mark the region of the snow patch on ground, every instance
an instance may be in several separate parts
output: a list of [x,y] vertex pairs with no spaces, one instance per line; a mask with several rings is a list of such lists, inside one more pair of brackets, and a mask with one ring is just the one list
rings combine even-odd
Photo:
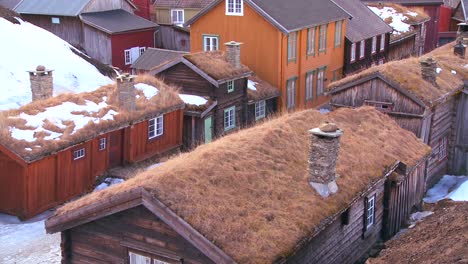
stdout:
[[20,20],[20,24],[14,24],[0,17],[0,31],[4,37],[0,43],[1,56],[0,65],[0,92],[2,95],[0,98],[0,110],[14,109],[31,102],[31,97],[30,84],[28,71],[35,70],[38,65],[44,65],[48,69],[53,70],[54,95],[70,92],[75,93],[94,91],[101,86],[112,83],[111,79],[101,74],[95,67],[72,52],[72,46],[60,38],[49,32],[24,21]]
[[208,100],[200,96],[183,94],[179,94],[179,97],[187,104],[195,105],[197,106],[201,106],[206,104]]
[[424,202],[429,203],[435,203],[441,200],[446,199],[451,199],[457,201],[468,201],[468,176],[458,176],[444,175],[441,179],[436,185],[427,191],[426,195],[423,199]]
[[379,8],[377,7],[368,6],[375,14],[379,16],[382,20],[387,21],[391,18],[391,23],[389,24],[395,31],[393,34],[401,35],[399,34],[407,32],[410,30],[410,24],[403,22],[407,19],[406,15],[417,16],[417,13],[411,12],[404,14],[397,12],[394,8],[388,7]]
[[125,181],[123,179],[107,177],[102,183],[95,187],[94,192],[102,190],[107,188],[113,185],[119,184]]
[[320,114],[327,114],[331,112],[329,109],[324,108],[320,108],[319,110]]

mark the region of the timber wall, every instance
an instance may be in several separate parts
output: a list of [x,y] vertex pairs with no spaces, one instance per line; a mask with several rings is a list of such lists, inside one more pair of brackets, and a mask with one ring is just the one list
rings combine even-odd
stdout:
[[380,60],[386,62],[390,59],[387,58],[389,51],[389,40],[390,36],[388,32],[385,36],[385,43],[384,50],[380,50],[380,45],[382,36],[380,35],[376,36],[376,52],[372,54],[372,38],[366,39],[365,41],[364,54],[364,58],[360,58],[360,48],[361,42],[356,42],[356,47],[355,60],[351,62],[351,48],[352,42],[345,38],[345,47],[344,70],[344,75],[348,75],[354,73],[367,69],[374,65],[378,65]]
[[[51,16],[43,15],[34,15],[22,14],[21,16],[27,21],[37,26],[49,31],[59,37],[76,47],[81,47],[83,42],[82,35],[82,25],[80,20],[78,17]],[[56,17],[60,19],[60,24],[54,24],[51,22],[52,17]]]

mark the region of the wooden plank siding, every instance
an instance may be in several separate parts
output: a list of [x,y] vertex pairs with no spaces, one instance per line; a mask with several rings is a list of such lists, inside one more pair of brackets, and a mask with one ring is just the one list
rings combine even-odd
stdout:
[[465,131],[468,131],[468,88],[465,83],[465,88],[459,99],[457,102],[456,111],[457,109],[455,125],[456,127],[453,131],[454,144],[453,161],[451,165],[451,171],[457,174],[466,174],[468,171],[468,133]]
[[154,256],[171,263],[179,263],[181,259],[185,263],[214,263],[183,238],[171,228],[143,206],[139,206],[134,208],[76,227],[67,231],[67,235],[62,237],[62,250],[64,246],[70,247],[69,253],[63,263],[128,263],[128,251]]
[[23,210],[20,209],[24,207],[23,203],[24,204],[26,202],[24,198],[25,188],[25,177],[27,169],[21,166],[1,151],[0,152],[0,171],[9,173],[0,173],[0,212],[5,213],[12,214],[16,215],[23,214]]
[[111,10],[122,9],[133,14],[135,12],[134,11],[133,7],[129,4],[127,0],[100,0],[90,1],[88,5],[84,7],[81,13],[95,12],[106,11]]
[[83,24],[83,47],[87,54],[105,64],[112,64],[112,56],[111,39],[109,35],[102,31],[96,29],[90,26]]
[[389,41],[390,35],[388,32],[385,36],[385,43],[384,50],[381,51],[380,47],[381,39],[382,35],[376,36],[376,52],[372,54],[372,38],[366,39],[365,41],[364,54],[364,58],[360,58],[360,48],[361,42],[356,43],[355,61],[351,61],[351,47],[352,43],[347,39],[345,39],[345,45],[344,64],[343,71],[345,76],[364,70],[371,67],[373,65],[378,65],[381,60],[384,62],[388,61],[389,47]]
[[[50,16],[46,15],[37,15],[21,14],[22,18],[27,21],[37,26],[47,30],[61,38],[76,47],[80,47],[83,42],[82,31],[82,23],[78,17]],[[60,19],[60,24],[53,24],[51,20],[52,17],[56,17]]]
[[416,55],[416,35],[412,35],[397,41],[390,43],[390,48],[388,56],[388,60],[390,61],[395,60],[399,60],[403,59],[408,58],[411,56]]
[[155,43],[155,47],[163,49],[175,50],[180,51],[190,51],[190,33],[182,29],[177,26],[171,25],[163,25],[159,24],[159,29],[156,34]]

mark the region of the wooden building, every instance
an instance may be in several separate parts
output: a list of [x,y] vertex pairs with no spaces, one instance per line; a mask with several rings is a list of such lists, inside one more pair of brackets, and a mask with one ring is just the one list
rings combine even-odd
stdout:
[[159,48],[179,51],[183,51],[187,52],[190,51],[190,31],[188,28],[170,24],[160,24],[155,38],[155,47]]
[[[221,52],[205,52],[190,54],[184,54],[171,51],[158,50],[159,58],[177,57],[171,61],[145,68],[152,68],[148,73],[164,80],[170,84],[179,87],[182,98],[186,103],[184,115],[184,146],[190,148],[201,143],[207,143],[216,138],[263,119],[276,111],[276,101],[279,94],[279,90],[257,77],[245,66],[240,63],[240,43],[226,43],[231,46],[228,50],[227,55]],[[142,59],[139,68],[145,65],[144,60],[150,63],[158,62],[155,60],[146,60],[146,53]],[[229,49],[236,49],[231,52]]]
[[[432,148],[432,154],[427,163],[427,185],[433,185],[443,175],[447,173],[459,173],[465,168],[466,150],[463,146],[467,143],[464,135],[468,133],[465,126],[466,116],[463,111],[466,97],[462,96],[464,87],[464,80],[468,73],[468,69],[464,67],[467,63],[467,59],[458,57],[453,54],[453,43],[439,48],[421,58],[413,58],[397,61],[370,69],[359,74],[351,76],[330,85],[331,105],[336,108],[345,107],[359,107],[363,105],[371,105],[391,116],[400,126],[414,133]],[[452,165],[454,160],[458,160],[457,166]],[[458,153],[454,149],[458,147]]]
[[375,14],[364,4],[359,0],[340,0],[334,1],[354,17],[347,22],[345,38],[344,69],[343,68],[344,75],[347,75],[358,72],[371,67],[375,65],[382,64],[388,60],[389,41],[390,33],[394,30]]
[[281,90],[280,108],[291,110],[322,105],[328,100],[323,96],[324,88],[330,81],[342,77],[344,53],[344,44],[347,21],[351,16],[334,2],[329,0],[302,0],[280,1],[256,0],[215,0],[185,24],[190,26],[191,51],[195,52],[225,49],[220,43],[231,41],[244,43],[241,61],[251,69],[261,78]]
[[153,3],[151,13],[152,21],[153,21],[159,24],[172,25],[177,25],[182,27],[184,23],[192,18],[204,8],[210,4],[213,0],[153,0]]
[[64,0],[58,0],[51,4],[46,1],[23,0],[15,7],[15,11],[19,13],[26,21],[48,30],[84,52],[91,57],[105,64],[112,65],[126,71],[130,69],[130,65],[142,54],[147,47],[154,47],[154,35],[157,24],[135,15],[136,6],[129,0],[108,0],[104,1],[94,0],[77,0],[72,2]]
[[[414,205],[418,205],[424,192],[424,159],[431,150],[411,133],[402,129],[386,115],[369,107],[356,110],[343,109],[324,115],[314,110],[307,110],[284,116],[218,140],[169,161],[159,167],[139,175],[135,179],[87,196],[59,208],[54,215],[45,222],[48,233],[62,232],[62,263],[85,262],[100,263],[103,259],[115,263],[140,263],[146,261],[162,263],[353,263],[360,259],[384,233],[390,235],[399,229]],[[326,141],[333,141],[331,154],[321,156],[333,162],[322,168],[315,154],[321,155],[320,148],[311,148],[310,144],[324,146]],[[321,126],[326,132],[318,128],[308,131],[325,121],[337,123]],[[324,184],[316,183],[320,176],[324,176]]]
[[390,35],[390,40],[388,44],[388,61],[395,60],[399,60],[413,56],[420,56],[424,54],[424,49],[427,24],[431,18],[420,8],[412,8],[396,4],[384,3],[380,3],[378,4],[369,4],[369,8],[383,20],[388,22],[390,26],[394,25],[395,27]]
[[[110,168],[135,162],[176,150],[182,145],[182,126],[184,105],[175,89],[153,78],[147,78],[134,85],[132,77],[120,76],[116,85],[104,86],[91,93],[73,94],[65,94],[52,98],[35,101],[16,110],[0,113],[10,118],[3,119],[0,142],[0,212],[18,216],[23,219],[29,218],[79,195],[91,190],[94,186],[97,177]],[[37,77],[36,84],[44,83],[42,77],[47,77],[50,73],[46,74],[42,71],[31,72],[32,79]],[[147,98],[141,88],[157,90],[154,86],[158,86],[159,94]],[[44,92],[39,91],[37,99],[51,97],[43,96]]]
[[152,0],[131,0],[134,5],[135,5],[136,9],[134,13],[136,15],[148,20],[151,20],[152,6],[151,4]]

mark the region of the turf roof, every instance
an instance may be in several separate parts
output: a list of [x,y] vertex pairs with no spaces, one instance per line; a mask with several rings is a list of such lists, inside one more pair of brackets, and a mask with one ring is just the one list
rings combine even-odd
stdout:
[[[412,167],[430,152],[430,148],[415,137],[412,133],[401,128],[389,117],[370,107],[356,109],[340,109],[325,116],[314,110],[308,110],[286,115],[254,127],[229,135],[209,144],[202,145],[192,152],[183,154],[154,169],[142,173],[126,182],[86,196],[76,201],[67,204],[55,211],[55,218],[75,213],[81,208],[100,202],[110,201],[116,194],[143,187],[239,263],[269,263],[291,254],[299,241],[312,235],[315,228],[323,221],[347,207],[351,201],[373,183],[383,178],[384,171],[399,160]],[[341,141],[341,148],[337,163],[338,182],[339,193],[327,198],[322,198],[308,185],[307,166],[309,147],[309,129],[319,126],[324,121],[332,121],[345,131]]]

